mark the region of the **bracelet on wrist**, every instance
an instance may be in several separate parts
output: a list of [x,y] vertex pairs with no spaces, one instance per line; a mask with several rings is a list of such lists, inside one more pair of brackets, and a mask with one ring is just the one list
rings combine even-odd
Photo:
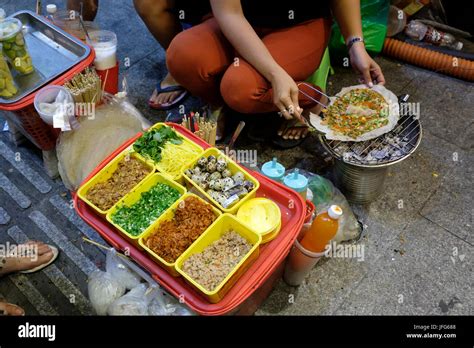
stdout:
[[353,37],[349,39],[346,44],[348,52],[349,51],[355,43],[359,42],[364,43],[364,39],[361,37]]

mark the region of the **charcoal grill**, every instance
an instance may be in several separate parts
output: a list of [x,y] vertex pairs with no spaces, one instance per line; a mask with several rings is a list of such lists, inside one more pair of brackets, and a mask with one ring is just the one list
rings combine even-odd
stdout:
[[399,98],[401,116],[395,128],[390,132],[371,140],[360,142],[345,142],[337,140],[329,140],[322,134],[318,135],[322,145],[335,160],[334,173],[336,184],[350,202],[358,204],[367,204],[376,199],[382,192],[384,183],[389,167],[406,159],[415,151],[421,142],[422,134],[422,127],[418,117],[406,105],[409,96],[405,95]]

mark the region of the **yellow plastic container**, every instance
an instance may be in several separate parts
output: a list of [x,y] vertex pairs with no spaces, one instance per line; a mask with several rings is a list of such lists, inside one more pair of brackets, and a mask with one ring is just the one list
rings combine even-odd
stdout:
[[[205,197],[214,204],[218,208],[226,213],[234,214],[244,203],[254,197],[260,185],[260,183],[244,169],[236,164],[233,160],[228,157],[223,153],[216,148],[213,147],[206,150],[188,166],[184,168],[183,172],[183,176],[188,183],[193,186]],[[228,208],[224,208],[216,201],[212,198],[200,187],[195,183],[185,174],[184,175],[184,170],[190,168],[194,168],[196,164],[198,159],[202,156],[207,157],[211,155],[215,156],[216,158],[223,157],[227,160],[228,164],[228,168],[231,172],[233,176],[237,171],[241,171],[244,175],[245,179],[250,181],[254,184],[254,188],[244,197],[240,199],[237,203]]]
[[262,240],[261,244],[264,244],[269,242],[275,239],[278,235],[281,229],[281,220],[280,222],[276,228],[271,232],[263,236],[262,235]]
[[[146,233],[143,233],[139,239],[139,245],[151,255],[156,259],[157,263],[168,271],[172,276],[179,277],[180,275],[175,268],[175,262],[171,263],[167,262],[147,246],[145,240],[150,236],[154,234],[159,225],[165,221],[171,220],[174,216],[175,209],[179,206],[178,205],[188,197],[192,196],[198,199],[204,203],[209,204],[212,208],[214,212],[216,217],[218,217],[222,214],[221,211],[216,208],[198,196],[191,193],[186,193],[176,202],[164,213],[158,219]],[[208,230],[206,229],[203,233],[204,233]]]
[[134,154],[127,150],[125,150],[112,160],[101,170],[87,182],[81,186],[77,192],[78,196],[86,203],[95,210],[101,215],[105,215],[119,202],[117,202],[109,209],[105,211],[96,206],[90,201],[87,198],[87,192],[94,186],[99,183],[107,181],[116,171],[120,162],[128,156],[133,157],[138,160],[142,162],[149,168],[150,172],[147,176],[140,181],[132,190],[132,191],[142,182],[148,178],[156,172],[154,166],[148,163]]
[[[178,175],[172,175],[168,172],[164,171],[159,162],[155,162],[152,160],[146,158],[138,153],[137,152],[137,156],[143,160],[155,166],[155,167],[159,172],[180,183],[184,183],[184,181],[182,173],[184,169],[188,167],[188,164],[192,161],[197,160],[201,155],[204,151],[203,148],[187,138],[187,137],[173,129],[179,136],[183,138],[183,142],[187,144],[191,147],[195,149],[198,153],[195,157],[195,159],[190,160],[190,162],[183,164],[183,168]],[[162,127],[172,128],[163,123],[158,123],[154,125],[149,129],[158,129]]]
[[[157,184],[161,183],[165,184],[174,188],[179,192],[181,196],[187,192],[186,188],[179,184],[171,180],[166,176],[160,173],[155,173],[143,181],[128,194],[119,201],[114,207],[110,209],[106,216],[107,221],[108,221],[121,232],[130,240],[135,244],[138,245],[138,240],[140,236],[148,232],[152,227],[154,223],[150,224],[141,234],[134,236],[130,234],[119,225],[114,222],[112,218],[117,209],[123,205],[127,206],[131,206],[137,202],[141,198],[141,194],[148,191]],[[162,215],[166,213],[173,205],[173,203]],[[156,222],[159,217],[154,221]]]
[[[184,277],[186,281],[206,297],[212,303],[216,303],[223,299],[225,295],[242,275],[259,256],[259,247],[261,243],[261,236],[240,222],[235,216],[226,213],[222,215],[210,226],[208,230],[195,241],[177,260],[175,266],[176,270]],[[222,237],[221,236],[230,230],[233,230],[238,233],[253,245],[251,249],[240,261],[219,285],[212,291],[207,290],[188,275],[182,268],[183,263],[192,255],[201,252],[212,243]]]
[[278,233],[281,226],[281,213],[280,209],[276,203],[266,198],[254,198],[244,203],[239,209],[236,215],[239,220],[261,235],[263,244],[271,240],[271,237],[275,238]]

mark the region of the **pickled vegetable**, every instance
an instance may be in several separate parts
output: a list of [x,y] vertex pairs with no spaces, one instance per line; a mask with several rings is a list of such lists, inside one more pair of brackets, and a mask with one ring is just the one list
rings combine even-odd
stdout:
[[3,52],[10,61],[13,68],[21,74],[27,74],[32,73],[34,69],[31,58],[27,49],[23,34],[21,30],[21,22],[14,19],[10,19],[0,24],[0,43],[2,44]]
[[8,66],[6,62],[3,57],[0,57],[0,97],[7,98],[9,98],[15,95],[18,91],[15,85],[11,74]]

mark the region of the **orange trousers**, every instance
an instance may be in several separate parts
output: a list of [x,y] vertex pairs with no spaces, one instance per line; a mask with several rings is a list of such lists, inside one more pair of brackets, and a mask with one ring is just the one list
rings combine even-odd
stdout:
[[[178,34],[172,41],[167,51],[167,66],[170,73],[177,82],[193,94],[214,105],[227,104],[230,108],[242,113],[262,113],[278,111],[277,107],[273,104],[271,84],[257,71],[251,65],[238,55],[221,31],[215,19],[211,17],[200,24]],[[312,20],[285,29],[255,29],[276,62],[297,82],[304,81],[318,68],[329,39],[331,20],[321,18]],[[301,107],[306,108],[314,106],[315,102],[300,93],[299,101]],[[307,87],[300,88],[319,101],[320,95]]]

